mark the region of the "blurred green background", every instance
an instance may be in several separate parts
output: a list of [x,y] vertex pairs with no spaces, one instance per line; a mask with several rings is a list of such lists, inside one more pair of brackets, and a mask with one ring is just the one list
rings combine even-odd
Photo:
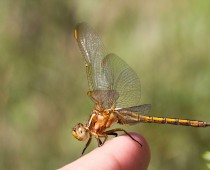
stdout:
[[[38,170],[56,169],[77,159],[80,155],[85,143],[79,142],[71,136],[71,129],[77,123],[87,121],[92,108],[93,104],[86,95],[88,88],[86,79],[84,62],[73,36],[75,24],[82,21],[88,22],[99,34],[108,50],[115,53],[127,62],[140,76],[142,89],[141,103],[152,103],[152,109],[150,115],[187,118],[210,121],[210,113],[209,109],[210,97],[210,1],[206,0],[201,1],[191,0],[166,1],[162,0],[155,1],[121,1],[73,0],[69,1],[57,0],[48,1],[2,0],[0,4],[0,169],[17,169]],[[184,127],[165,125],[142,124],[125,128],[129,131],[133,131],[143,134],[150,144],[152,157],[149,170],[206,169],[206,162],[202,157],[203,153],[210,150],[210,129]],[[97,147],[95,140],[87,151],[87,153]]]

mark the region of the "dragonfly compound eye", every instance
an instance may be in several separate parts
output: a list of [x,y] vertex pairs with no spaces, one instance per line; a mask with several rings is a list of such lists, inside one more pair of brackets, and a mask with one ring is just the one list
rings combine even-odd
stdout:
[[80,123],[78,124],[73,128],[72,133],[73,136],[80,141],[82,141],[86,139],[88,135],[87,130],[85,129],[83,124]]

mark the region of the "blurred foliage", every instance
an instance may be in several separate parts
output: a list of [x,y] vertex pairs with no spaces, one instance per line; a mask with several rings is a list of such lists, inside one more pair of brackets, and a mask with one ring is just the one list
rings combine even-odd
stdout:
[[203,158],[209,162],[206,164],[209,170],[210,168],[210,151],[207,151],[203,154]]
[[[209,105],[210,101],[210,58],[209,54],[210,40],[210,1],[206,0],[201,1],[191,0],[166,1],[162,0],[154,1],[107,1],[85,0],[69,1],[57,0],[47,1],[1,0],[0,5],[0,144],[0,169],[19,169],[42,170],[58,168],[78,158],[85,144],[77,141],[70,134],[72,128],[76,123],[87,120],[91,111],[92,103],[86,96],[87,86],[84,63],[76,43],[73,37],[73,30],[76,23],[86,21],[96,29],[108,50],[117,54],[129,64],[140,75],[142,88],[142,98],[141,103],[151,103],[153,108],[150,114],[156,116],[163,116],[178,117],[210,121]],[[206,164],[201,154],[210,148],[210,129],[201,129],[164,125],[141,124],[126,129],[130,131],[135,131],[143,134],[150,144],[152,157],[149,170],[165,169],[206,169]],[[93,142],[88,150],[89,151],[98,146]]]

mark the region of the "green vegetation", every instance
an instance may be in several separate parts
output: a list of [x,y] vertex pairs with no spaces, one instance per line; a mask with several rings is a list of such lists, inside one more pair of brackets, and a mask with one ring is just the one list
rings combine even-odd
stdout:
[[[88,118],[93,104],[86,95],[88,88],[86,79],[84,62],[73,36],[74,27],[77,22],[86,21],[95,28],[109,51],[115,53],[127,62],[140,76],[142,91],[141,103],[152,103],[152,109],[150,115],[187,118],[210,121],[210,112],[209,108],[210,100],[210,20],[210,1],[206,0],[202,1],[148,1],[98,1],[94,0],[84,1],[62,1],[56,0],[48,1],[1,0],[0,5],[0,169],[19,169],[38,170],[56,169],[78,158],[85,144],[74,139],[71,135],[71,128],[78,122],[85,122]],[[206,169],[206,162],[201,155],[210,148],[210,128],[202,129],[164,125],[141,124],[126,128],[130,131],[135,131],[143,134],[150,144],[152,157],[149,170]],[[98,146],[93,142],[87,152]]]

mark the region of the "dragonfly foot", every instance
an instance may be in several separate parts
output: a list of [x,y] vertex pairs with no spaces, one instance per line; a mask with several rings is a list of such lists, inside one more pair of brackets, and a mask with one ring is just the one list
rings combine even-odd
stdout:
[[141,147],[143,146],[140,142],[133,138],[128,132],[123,129],[119,128],[115,128],[117,129],[114,129],[104,132],[108,135],[114,135],[116,137],[119,135],[115,132],[120,131],[122,131],[127,135],[134,141],[138,143]]

